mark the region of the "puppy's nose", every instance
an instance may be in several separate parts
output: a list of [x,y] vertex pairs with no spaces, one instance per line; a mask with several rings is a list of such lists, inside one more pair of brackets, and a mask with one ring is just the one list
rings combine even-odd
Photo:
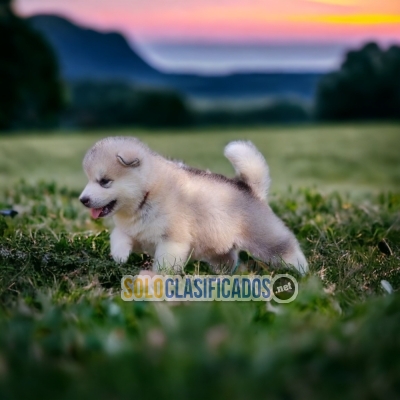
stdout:
[[90,198],[88,197],[81,197],[80,200],[83,205],[87,207],[89,207],[90,202]]

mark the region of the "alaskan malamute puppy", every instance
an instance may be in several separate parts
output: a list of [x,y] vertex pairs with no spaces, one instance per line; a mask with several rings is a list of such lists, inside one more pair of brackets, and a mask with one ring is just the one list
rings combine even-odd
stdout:
[[90,210],[93,218],[113,216],[115,227],[111,235],[111,255],[118,264],[126,262],[131,252],[146,252],[154,257],[153,271],[172,270],[179,273],[190,258],[205,261],[217,268],[225,267],[232,270],[237,266],[239,250],[247,250],[256,258],[273,265],[291,264],[302,273],[308,272],[308,265],[294,235],[273,212],[266,201],[270,183],[269,170],[264,158],[251,142],[237,141],[227,144],[224,153],[236,170],[236,176],[233,180],[221,175],[192,168],[182,163],[169,160],[154,152],[136,138],[130,137],[110,137],[97,142],[87,153],[82,164],[89,181],[79,199]]

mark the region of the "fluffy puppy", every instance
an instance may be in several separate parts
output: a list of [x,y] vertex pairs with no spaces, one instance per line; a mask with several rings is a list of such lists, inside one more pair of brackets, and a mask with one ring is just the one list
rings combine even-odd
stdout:
[[87,153],[82,164],[89,181],[79,199],[90,210],[93,218],[112,216],[115,224],[111,237],[111,254],[115,261],[121,263],[126,262],[131,252],[146,252],[154,257],[153,270],[159,271],[165,268],[179,273],[190,258],[205,261],[215,267],[236,268],[239,250],[247,250],[256,258],[273,265],[290,264],[302,273],[308,272],[308,265],[294,235],[272,211],[266,200],[270,183],[269,170],[264,158],[251,142],[237,141],[227,144],[224,153],[236,171],[236,176],[233,180],[221,175],[192,168],[182,163],[168,160],[151,150],[135,137],[110,137],[97,142]]

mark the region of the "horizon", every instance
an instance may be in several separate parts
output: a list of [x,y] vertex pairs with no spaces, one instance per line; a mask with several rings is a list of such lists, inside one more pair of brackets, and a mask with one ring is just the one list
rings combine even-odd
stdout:
[[[400,2],[396,0],[383,0],[377,8],[375,0],[252,0],[245,2],[238,0],[224,0],[223,5],[213,6],[211,0],[178,0],[169,4],[156,0],[150,4],[142,0],[115,0],[111,3],[98,4],[95,0],[77,1],[67,3],[57,0],[17,0],[13,6],[19,14],[26,17],[38,14],[49,14],[61,16],[80,26],[104,32],[113,31],[121,33],[135,50],[150,64],[161,71],[208,74],[221,74],[246,71],[255,72],[326,72],[339,68],[345,52],[372,40],[384,46],[400,42]],[[266,4],[270,13],[266,13]]]

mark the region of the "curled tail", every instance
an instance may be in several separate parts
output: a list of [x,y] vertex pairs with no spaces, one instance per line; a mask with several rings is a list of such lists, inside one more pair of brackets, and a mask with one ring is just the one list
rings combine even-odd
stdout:
[[250,141],[235,141],[230,143],[225,147],[224,154],[227,159],[231,162],[235,170],[237,178],[245,182],[250,186],[256,197],[263,201],[266,200],[270,183],[269,169],[264,157]]

